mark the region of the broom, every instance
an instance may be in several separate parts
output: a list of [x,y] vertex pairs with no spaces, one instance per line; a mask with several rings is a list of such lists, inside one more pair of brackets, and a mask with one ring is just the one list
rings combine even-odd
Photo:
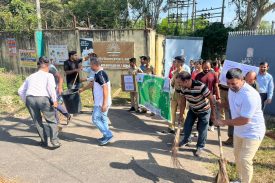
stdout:
[[178,159],[177,155],[179,147],[180,140],[180,136],[181,128],[179,124],[176,132],[175,137],[173,144],[171,152],[172,151],[171,157],[173,166],[177,168],[181,168],[183,167]]
[[226,160],[224,159],[222,146],[221,135],[220,128],[218,125],[217,129],[218,133],[219,146],[220,152],[219,167],[219,171],[216,177],[216,181],[214,182],[219,183],[229,183],[229,180],[226,168]]

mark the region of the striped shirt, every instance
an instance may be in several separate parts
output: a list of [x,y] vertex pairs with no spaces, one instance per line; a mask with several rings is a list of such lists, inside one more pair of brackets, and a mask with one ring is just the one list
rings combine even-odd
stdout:
[[177,92],[178,92],[184,96],[189,103],[189,106],[192,111],[196,113],[201,113],[206,111],[210,109],[210,103],[208,98],[210,94],[210,91],[205,84],[201,83],[200,81],[192,80],[192,84],[191,88],[182,88],[181,90],[177,90]]

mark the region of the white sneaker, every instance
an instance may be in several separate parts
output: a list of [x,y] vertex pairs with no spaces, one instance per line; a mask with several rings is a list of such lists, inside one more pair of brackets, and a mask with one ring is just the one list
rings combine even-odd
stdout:
[[215,131],[215,127],[213,126],[209,126],[208,129],[209,131],[214,132]]

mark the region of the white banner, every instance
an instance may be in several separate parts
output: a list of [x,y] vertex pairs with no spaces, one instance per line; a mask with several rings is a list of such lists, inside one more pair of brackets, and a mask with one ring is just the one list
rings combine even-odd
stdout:
[[252,71],[256,71],[254,72],[258,73],[259,69],[258,67],[249,65],[236,62],[228,60],[225,60],[220,77],[219,80],[220,78],[220,84],[227,86],[226,78],[226,74],[228,71],[229,70],[233,68],[238,68],[242,70],[242,73],[244,77],[247,73],[247,72]]

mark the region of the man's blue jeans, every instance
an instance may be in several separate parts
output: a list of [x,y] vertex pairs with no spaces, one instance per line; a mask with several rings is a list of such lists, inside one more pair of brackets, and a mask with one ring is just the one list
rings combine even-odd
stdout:
[[206,141],[207,137],[208,127],[211,111],[210,109],[204,112],[200,113],[195,113],[190,109],[189,109],[184,125],[184,137],[181,143],[181,144],[189,142],[191,142],[191,136],[192,128],[196,119],[197,118],[198,118],[198,122],[197,127],[199,135],[198,138],[197,144],[197,148],[204,148]]
[[108,115],[108,109],[106,112],[102,112],[100,106],[94,106],[92,117],[92,120],[93,122],[97,127],[103,135],[103,137],[107,137],[107,138],[112,136],[112,132],[109,129],[108,122],[108,118],[107,113]]

